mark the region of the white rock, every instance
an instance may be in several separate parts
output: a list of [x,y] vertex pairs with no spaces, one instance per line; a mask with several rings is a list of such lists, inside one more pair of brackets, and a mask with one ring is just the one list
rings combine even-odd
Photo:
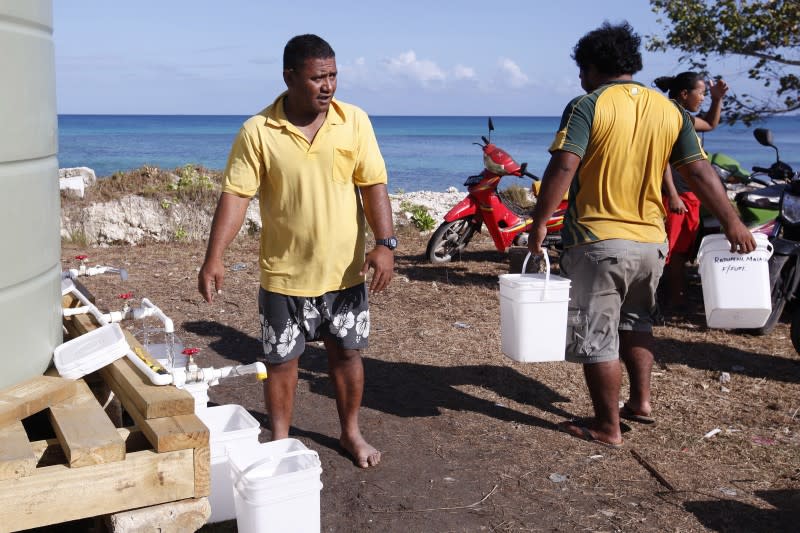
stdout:
[[67,177],[59,178],[59,190],[67,190],[71,191],[80,198],[83,198],[85,194],[85,182],[81,176],[71,176]]
[[73,167],[69,168],[59,168],[59,179],[79,177],[82,178],[85,186],[92,186],[97,180],[94,170],[88,167]]

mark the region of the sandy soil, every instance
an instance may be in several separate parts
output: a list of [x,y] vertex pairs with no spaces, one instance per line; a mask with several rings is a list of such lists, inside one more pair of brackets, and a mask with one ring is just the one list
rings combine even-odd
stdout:
[[[426,238],[406,230],[397,254],[397,275],[387,292],[372,297],[371,346],[363,358],[367,382],[361,419],[365,436],[384,453],[379,468],[358,470],[338,447],[338,423],[323,350],[312,346],[302,358],[292,435],[319,452],[323,467],[321,502],[323,532],[381,531],[765,531],[794,530],[800,517],[800,359],[790,344],[787,324],[780,324],[770,336],[757,337],[706,328],[699,291],[695,285],[695,313],[684,319],[655,328],[657,364],[653,376],[655,426],[626,425],[624,449],[612,450],[578,440],[556,431],[554,424],[566,418],[592,414],[579,366],[566,363],[520,364],[501,355],[497,276],[508,271],[508,257],[495,251],[488,240],[479,236],[459,261],[438,267],[422,261]],[[205,251],[200,243],[82,249],[65,244],[63,268],[74,266],[77,253],[89,253],[89,263],[123,266],[131,273],[127,283],[108,275],[85,279],[101,308],[120,309],[119,294],[132,291],[135,298],[149,297],[174,319],[184,346],[200,348],[199,362],[216,365],[253,361],[260,349],[255,296],[258,282],[255,239],[238,241],[227,254],[228,277],[223,296],[211,306],[202,301],[196,290],[196,274]],[[267,428],[261,386],[251,377],[228,379],[210,390],[212,402],[244,405]],[[235,522],[206,526],[202,532],[235,531]],[[643,466],[639,455],[664,481]],[[709,439],[703,436],[716,428],[722,430]],[[261,440],[269,440],[269,430],[262,429]]]

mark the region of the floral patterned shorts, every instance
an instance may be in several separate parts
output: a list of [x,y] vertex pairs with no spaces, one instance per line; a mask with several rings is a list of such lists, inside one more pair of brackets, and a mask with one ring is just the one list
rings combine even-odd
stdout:
[[305,351],[305,343],[320,340],[325,336],[330,336],[337,340],[339,346],[345,349],[362,349],[367,347],[370,325],[366,285],[362,284],[338,291],[332,291],[317,297],[298,297],[269,292],[260,287],[258,296],[263,348],[267,363],[278,364],[298,357]]

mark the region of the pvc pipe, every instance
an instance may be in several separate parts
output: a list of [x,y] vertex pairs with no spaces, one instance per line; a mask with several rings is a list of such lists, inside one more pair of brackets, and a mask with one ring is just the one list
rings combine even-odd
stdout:
[[172,319],[166,316],[161,309],[156,306],[147,298],[142,298],[141,303],[142,307],[133,309],[133,319],[142,319],[147,317],[154,316],[160,319],[164,325],[164,329],[165,333],[174,333],[174,325]]
[[[108,325],[109,322],[96,306],[90,302],[82,292],[77,289],[71,279],[69,280],[62,280],[62,296],[69,293],[75,296],[83,305],[80,309],[85,309],[79,314],[84,314],[87,312],[93,315],[101,326]],[[69,310],[63,309],[64,316],[72,316],[66,314]],[[73,312],[72,315],[77,314]]]
[[126,355],[133,363],[136,367],[144,373],[153,384],[158,385],[167,385],[173,383],[173,375],[169,373],[165,374],[160,374],[154,371],[147,365],[143,359],[142,359],[132,351],[128,351]]

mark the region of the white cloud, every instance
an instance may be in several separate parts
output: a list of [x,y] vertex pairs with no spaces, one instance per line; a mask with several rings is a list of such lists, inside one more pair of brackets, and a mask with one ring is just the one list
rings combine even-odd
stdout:
[[459,64],[454,67],[453,71],[453,75],[454,79],[459,80],[476,80],[476,75],[475,70],[471,67],[464,66]]
[[507,84],[508,85],[513,88],[521,88],[529,84],[530,82],[529,78],[515,62],[508,58],[500,58],[498,63],[502,74]]
[[417,59],[416,54],[413,50],[409,50],[385,61],[389,72],[393,74],[397,74],[419,82],[424,86],[438,82],[443,82],[447,79],[444,72],[434,61]]

